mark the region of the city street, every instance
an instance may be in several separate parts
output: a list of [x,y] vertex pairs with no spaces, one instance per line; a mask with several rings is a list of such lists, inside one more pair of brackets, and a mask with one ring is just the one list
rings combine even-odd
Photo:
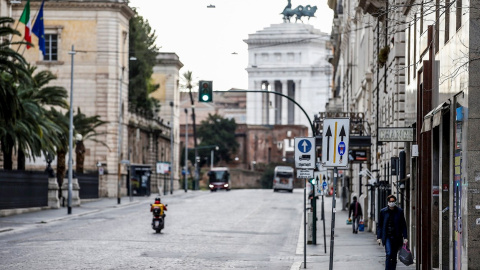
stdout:
[[[168,204],[166,226],[161,234],[155,234],[150,226],[151,218],[148,205],[153,202],[154,196],[147,198],[135,198],[133,204],[125,197],[121,207],[115,207],[116,200],[102,200],[113,204],[105,208],[95,202],[83,204],[81,208],[73,208],[73,215],[67,216],[65,208],[13,216],[0,219],[0,260],[2,269],[225,269],[233,268],[252,269],[290,269],[294,263],[299,233],[299,225],[302,218],[303,190],[298,189],[291,193],[275,193],[270,190],[233,190],[229,192],[178,192],[172,196],[162,197],[162,202]],[[56,218],[39,222],[35,217],[49,215],[48,211]],[[38,224],[28,224],[35,220]]]

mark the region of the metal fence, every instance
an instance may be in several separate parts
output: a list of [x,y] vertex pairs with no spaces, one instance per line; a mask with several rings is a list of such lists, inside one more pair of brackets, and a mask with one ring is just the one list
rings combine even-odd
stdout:
[[45,172],[31,171],[4,171],[0,170],[0,209],[28,208],[31,207],[41,207],[48,206],[48,176]]
[[99,180],[98,173],[92,173],[90,174],[76,174],[80,188],[79,195],[80,199],[94,199],[99,198]]

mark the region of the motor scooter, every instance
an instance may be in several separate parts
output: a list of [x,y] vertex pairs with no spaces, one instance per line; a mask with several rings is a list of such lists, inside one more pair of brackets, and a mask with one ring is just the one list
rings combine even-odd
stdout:
[[[151,227],[152,225],[152,229],[156,231],[156,233],[161,233],[161,230],[164,229],[164,216],[166,215],[161,215],[161,209],[157,208],[154,208],[153,211],[153,217]],[[166,204],[165,206],[167,206]]]

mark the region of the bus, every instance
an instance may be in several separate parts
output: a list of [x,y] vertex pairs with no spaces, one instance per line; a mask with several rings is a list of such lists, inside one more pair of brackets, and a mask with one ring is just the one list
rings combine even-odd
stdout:
[[208,173],[209,183],[209,187],[212,192],[220,189],[224,189],[230,192],[231,186],[229,169],[226,167],[213,167]]
[[292,167],[288,166],[276,166],[274,170],[273,189],[274,192],[277,192],[279,190],[286,190],[290,192],[293,192],[293,184],[294,170]]

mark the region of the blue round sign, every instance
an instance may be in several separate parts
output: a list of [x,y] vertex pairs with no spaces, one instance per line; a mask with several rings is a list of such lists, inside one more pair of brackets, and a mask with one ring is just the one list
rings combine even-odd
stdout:
[[339,155],[343,156],[345,152],[346,146],[344,142],[343,141],[339,143],[338,147],[338,151]]
[[305,153],[310,152],[312,145],[310,141],[308,140],[302,139],[304,140],[300,140],[297,146],[300,152]]
[[322,184],[322,186],[324,190],[327,189],[327,183],[325,180]]

